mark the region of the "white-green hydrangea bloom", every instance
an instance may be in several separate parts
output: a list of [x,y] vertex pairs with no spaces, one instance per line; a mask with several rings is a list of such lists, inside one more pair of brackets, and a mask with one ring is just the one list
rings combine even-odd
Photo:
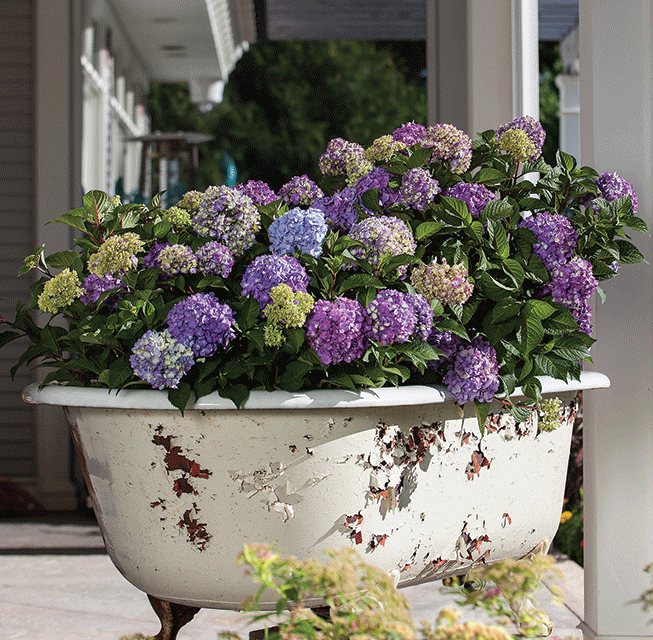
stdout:
[[283,324],[288,327],[301,327],[305,323],[307,315],[312,309],[314,305],[314,299],[310,294],[299,291],[294,291],[288,284],[282,283],[272,288],[270,292],[270,296],[273,301],[264,308],[264,314],[270,322]]
[[548,432],[556,430],[561,425],[562,419],[562,403],[560,399],[555,397],[542,400],[539,404],[539,430]]
[[174,226],[178,228],[190,226],[191,222],[191,216],[188,210],[185,209],[178,206],[172,206],[168,210],[162,211],[161,216],[162,220],[169,222]]
[[499,140],[499,148],[507,152],[518,162],[525,162],[530,160],[538,151],[536,144],[531,139],[523,129],[514,128],[509,130],[502,134]]
[[99,276],[102,276],[132,269],[137,266],[137,261],[136,254],[144,249],[144,243],[136,233],[131,232],[124,234],[111,236],[101,245],[97,252],[90,257],[88,263],[89,271]]
[[60,273],[45,283],[42,293],[39,296],[37,301],[39,309],[45,312],[55,314],[72,303],[75,299],[79,298],[82,293],[81,283],[77,273],[67,268]]

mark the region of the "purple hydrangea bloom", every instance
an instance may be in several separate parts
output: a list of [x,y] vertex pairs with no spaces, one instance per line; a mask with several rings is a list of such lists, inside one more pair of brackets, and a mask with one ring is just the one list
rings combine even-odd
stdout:
[[426,127],[423,125],[413,121],[403,125],[395,130],[392,135],[393,139],[404,143],[408,146],[422,143],[426,134]]
[[300,205],[310,207],[316,199],[322,198],[324,194],[314,181],[310,180],[306,174],[299,176],[295,176],[280,188],[279,195],[286,204],[296,207]]
[[328,366],[342,361],[349,362],[363,355],[368,345],[368,336],[370,329],[370,320],[365,310],[357,300],[345,298],[337,298],[333,301],[323,300],[317,300],[313,309],[307,320],[306,327],[306,338],[309,345],[317,354],[322,362]]
[[314,202],[313,207],[322,211],[328,225],[333,228],[344,233],[348,233],[352,226],[358,219],[358,213],[355,206],[357,198],[357,192],[352,188],[347,187],[337,191],[330,197],[320,198]]
[[371,322],[370,338],[383,345],[407,342],[414,333],[417,323],[417,316],[408,294],[392,289],[384,289],[378,293],[375,299],[371,301],[366,310]]
[[257,257],[245,270],[241,282],[243,296],[253,296],[259,303],[262,310],[272,301],[270,294],[272,288],[282,283],[289,285],[295,291],[306,293],[310,280],[302,264],[293,256],[285,255],[281,256],[266,254]]
[[579,257],[574,257],[567,262],[556,265],[551,269],[551,282],[545,286],[545,291],[550,292],[554,300],[562,304],[570,310],[585,333],[591,333],[590,314],[588,299],[595,291],[598,283],[593,274],[591,263]]
[[144,258],[144,267],[146,268],[151,267],[161,269],[161,265],[158,258],[162,250],[172,245],[167,242],[165,243],[155,243],[148,253]]
[[364,193],[372,189],[377,189],[379,196],[379,206],[384,209],[397,202],[400,198],[399,194],[389,185],[390,180],[393,176],[385,169],[381,167],[377,167],[359,179],[353,187],[358,197],[359,203],[364,212],[370,215],[377,215],[377,213],[363,206],[361,198]]
[[320,209],[312,208],[305,210],[297,207],[289,211],[273,221],[268,228],[268,233],[271,243],[271,252],[277,255],[292,254],[297,250],[301,253],[305,253],[317,258],[322,254],[322,245],[328,230],[323,213]]
[[500,381],[498,375],[499,367],[495,349],[490,344],[479,336],[473,339],[471,343],[461,346],[455,355],[450,361],[444,379],[444,383],[460,405],[476,400],[480,402],[490,402],[499,388]]
[[250,180],[245,183],[238,185],[235,188],[243,194],[249,197],[257,205],[266,205],[279,199],[279,198],[267,183],[262,181]]
[[433,148],[432,161],[448,166],[453,173],[462,174],[469,168],[472,156],[472,140],[466,133],[449,124],[436,124],[426,130],[425,137],[422,145],[426,148]]
[[441,331],[434,328],[428,337],[427,342],[434,347],[442,351],[444,355],[435,360],[431,360],[426,363],[428,367],[435,370],[444,362],[453,356],[457,351],[463,340],[457,335],[450,331]]
[[427,341],[432,332],[434,317],[433,311],[427,299],[422,295],[418,293],[416,294],[409,294],[408,298],[410,303],[413,307],[416,317],[416,323],[412,337],[423,341]]
[[534,234],[537,240],[533,247],[533,251],[544,263],[549,270],[555,266],[570,260],[578,243],[578,235],[568,219],[564,215],[541,212],[525,219],[517,226],[529,228]]
[[232,252],[224,245],[216,241],[211,241],[199,248],[196,252],[198,270],[205,275],[218,275],[224,278],[228,277],[234,264],[234,260]]
[[196,233],[203,237],[212,237],[226,245],[236,257],[240,255],[255,243],[255,233],[260,229],[260,214],[252,199],[242,193],[236,188],[224,186],[211,186],[205,192],[198,211],[193,217],[191,223]]
[[402,182],[398,193],[400,202],[408,207],[417,209],[421,211],[434,201],[435,197],[441,190],[438,181],[432,177],[430,173],[425,169],[420,167],[416,167],[407,171],[402,177]]
[[321,172],[325,175],[337,176],[345,174],[346,168],[345,169],[344,152],[351,143],[342,138],[338,137],[331,140],[328,144],[326,150],[319,159],[318,164]]
[[[119,278],[109,274],[101,276],[91,273],[85,277],[82,286],[83,292],[80,297],[80,301],[85,305],[95,303],[104,292],[117,288],[125,289],[125,286]],[[110,304],[115,305],[117,301],[114,296],[110,296]]]
[[194,363],[193,350],[188,346],[174,339],[168,330],[161,332],[149,330],[135,342],[129,361],[131,366],[136,375],[156,389],[176,388],[183,375],[191,369]]
[[[376,267],[375,274],[380,274],[380,267],[384,258],[405,254],[413,255],[416,249],[416,244],[411,230],[404,221],[392,216],[380,216],[367,218],[355,224],[350,231],[349,237],[362,243],[362,246],[352,246],[349,251],[356,257],[362,259]],[[407,265],[401,265],[397,270],[399,277],[404,278],[407,271]]]
[[456,198],[466,203],[470,214],[474,220],[478,218],[490,200],[495,199],[495,195],[483,185],[474,183],[459,182],[446,190],[443,194],[444,196]]
[[516,117],[510,122],[500,126],[495,132],[495,140],[501,144],[501,139],[504,134],[514,129],[518,129],[524,132],[532,144],[533,151],[527,159],[534,163],[540,157],[546,134],[540,122],[531,116],[525,115],[526,116]]
[[220,303],[213,292],[194,294],[174,305],[168,314],[167,319],[170,335],[181,343],[190,347],[196,357],[210,357],[216,352],[219,346],[225,348],[235,336],[235,312],[226,304]]
[[[606,172],[593,180],[599,189],[600,194],[596,197],[602,198],[609,202],[613,201],[625,195],[629,195],[631,199],[633,213],[636,213],[638,209],[638,201],[633,185],[615,173]],[[597,205],[591,204],[594,210],[598,209]]]

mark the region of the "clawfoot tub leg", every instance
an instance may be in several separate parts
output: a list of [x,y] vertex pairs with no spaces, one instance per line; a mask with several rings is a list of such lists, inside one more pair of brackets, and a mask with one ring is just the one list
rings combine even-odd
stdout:
[[173,603],[163,600],[157,598],[148,594],[148,598],[152,607],[157,615],[161,623],[161,629],[153,640],[176,640],[179,630],[186,624],[191,621],[200,610],[200,608]]

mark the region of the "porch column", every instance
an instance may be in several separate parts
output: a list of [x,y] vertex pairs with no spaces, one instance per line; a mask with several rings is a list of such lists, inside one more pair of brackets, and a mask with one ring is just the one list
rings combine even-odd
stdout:
[[[651,585],[643,567],[653,561],[653,245],[651,236],[632,235],[648,262],[624,267],[617,280],[604,283],[608,302],[596,305],[594,316],[594,335],[599,342],[591,349],[596,368],[611,378],[611,389],[586,394],[584,437],[585,535],[585,612],[584,631],[587,638],[616,639],[653,636],[653,627],[639,605],[630,603]],[[653,228],[653,150],[651,72],[653,66],[651,0],[580,0],[581,161],[603,171],[615,171],[633,184],[639,200],[638,214]]]

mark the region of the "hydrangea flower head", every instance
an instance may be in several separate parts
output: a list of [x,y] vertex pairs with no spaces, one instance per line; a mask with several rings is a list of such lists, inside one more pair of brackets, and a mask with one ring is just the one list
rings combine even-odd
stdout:
[[442,351],[444,354],[437,359],[428,361],[427,366],[432,369],[436,369],[455,354],[462,342],[462,338],[448,330],[442,331],[434,328],[428,337],[427,342],[434,347]]
[[161,215],[162,220],[169,222],[175,227],[180,228],[190,226],[191,220],[191,216],[187,209],[177,206],[173,206],[162,212]]
[[477,219],[483,211],[488,202],[496,197],[492,192],[483,185],[474,183],[459,182],[447,189],[443,194],[444,196],[456,198],[466,203],[469,212],[473,219]]
[[406,148],[406,143],[399,140],[394,139],[392,135],[384,135],[374,140],[371,146],[366,149],[366,157],[373,163],[378,163],[387,162],[392,156]]
[[417,323],[417,314],[408,294],[392,289],[384,289],[379,292],[366,308],[367,313],[371,321],[370,338],[382,345],[407,342],[414,333]]
[[190,347],[176,340],[167,329],[161,332],[150,330],[138,339],[132,349],[132,354],[129,359],[132,369],[136,375],[156,389],[177,388],[181,379],[192,367],[194,363],[193,351]]
[[199,209],[192,219],[192,226],[196,233],[203,237],[211,237],[221,242],[229,248],[235,256],[239,256],[255,243],[255,233],[260,229],[260,214],[255,204],[248,196],[241,193],[238,189],[225,186],[211,186],[205,192]]
[[322,245],[328,230],[324,215],[320,209],[311,207],[307,210],[297,207],[292,209],[273,221],[268,228],[268,233],[271,243],[271,252],[277,255],[293,254],[297,251],[308,254],[316,258],[322,254]]
[[235,338],[235,312],[226,304],[220,303],[213,292],[194,294],[174,305],[168,314],[167,319],[168,326],[171,336],[181,343],[191,348],[195,357],[210,357],[217,351],[218,347],[226,348],[231,339]]
[[161,269],[161,265],[158,258],[162,250],[172,245],[167,242],[165,243],[155,243],[150,249],[148,253],[144,258],[143,265],[146,268],[152,267],[154,268]]
[[472,140],[467,134],[450,124],[436,124],[426,130],[423,146],[433,148],[432,160],[447,166],[454,174],[462,174],[470,167],[472,153]]
[[350,143],[344,150],[343,157],[344,168],[348,186],[352,187],[357,183],[359,179],[368,174],[374,169],[373,163],[369,160],[363,147],[354,143]]
[[111,236],[99,247],[98,251],[89,258],[88,263],[89,271],[99,276],[127,271],[136,267],[138,263],[136,254],[144,249],[144,244],[138,235],[132,232],[129,232],[124,234]]
[[404,124],[395,130],[392,135],[392,138],[396,141],[402,142],[407,146],[411,146],[416,144],[420,144],[423,142],[426,135],[426,127],[419,123],[413,121]]
[[182,244],[174,244],[163,248],[158,254],[157,259],[161,269],[166,275],[171,276],[181,274],[192,274],[197,272],[197,259],[191,248]]
[[512,121],[501,126],[495,130],[495,140],[499,143],[499,148],[511,154],[516,161],[525,162],[534,162],[540,157],[546,134],[540,122],[531,116],[516,117]]
[[368,336],[370,329],[370,320],[361,304],[356,300],[341,297],[334,300],[317,300],[306,324],[306,338],[309,345],[317,354],[322,362],[328,366],[342,361],[349,362],[363,355],[368,345]]
[[385,168],[377,167],[370,172],[359,179],[353,187],[358,197],[358,202],[363,211],[371,215],[378,215],[377,213],[369,209],[362,204],[362,198],[363,194],[372,189],[377,189],[379,197],[379,206],[384,209],[400,200],[400,196],[390,185],[390,181],[393,176]]
[[279,198],[268,184],[262,181],[250,180],[243,184],[239,185],[236,187],[240,192],[249,197],[257,205],[266,205],[279,199]]
[[466,266],[462,263],[450,266],[444,258],[441,264],[435,259],[427,265],[416,265],[411,272],[411,283],[417,292],[422,294],[430,301],[437,299],[443,304],[464,304],[469,298],[473,291],[473,285],[469,279]]
[[432,177],[428,170],[420,167],[416,167],[407,171],[402,177],[402,182],[399,191],[399,200],[408,207],[417,209],[423,211],[425,207],[434,202],[435,197],[441,190],[438,181]]
[[469,343],[460,346],[456,354],[450,361],[444,379],[444,383],[460,405],[476,400],[480,402],[490,402],[499,388],[500,383],[498,374],[499,368],[495,349],[490,344],[479,336],[475,338]]
[[[633,185],[615,173],[605,172],[593,181],[598,187],[600,192],[598,197],[602,198],[609,202],[626,195],[630,196],[632,206],[633,214],[637,212],[638,206],[638,200]],[[592,205],[592,209],[597,209],[596,205]]]
[[299,327],[303,326],[309,313],[312,309],[314,305],[314,299],[310,294],[299,291],[294,291],[288,284],[282,283],[271,289],[270,294],[271,302],[263,309],[263,314],[270,322],[275,323],[282,324],[288,327]]
[[293,256],[286,255],[280,256],[272,254],[266,254],[257,257],[246,269],[241,280],[242,296],[253,296],[259,303],[262,311],[272,300],[270,293],[271,289],[282,283],[288,284],[295,291],[300,291],[306,293],[310,280],[302,264]]
[[416,294],[408,294],[408,301],[412,306],[416,316],[416,323],[413,333],[411,337],[423,341],[427,341],[432,332],[434,319],[434,313],[427,299],[422,295],[418,293]]
[[293,207],[302,206],[310,207],[315,200],[324,197],[324,194],[317,184],[305,175],[300,176],[295,176],[288,182],[279,189],[279,195],[286,204]]
[[352,188],[346,187],[334,192],[333,196],[320,198],[314,202],[313,207],[322,211],[328,226],[344,233],[348,233],[352,226],[358,219],[358,212],[355,206],[357,199],[357,192]]
[[[349,251],[356,257],[364,260],[375,267],[375,274],[381,274],[381,265],[385,258],[404,254],[413,255],[416,248],[416,243],[410,227],[402,220],[391,216],[380,216],[367,218],[353,225],[348,236],[352,239],[361,242],[362,246],[352,246]],[[403,265],[398,268],[398,274],[400,278],[404,278],[408,268]]]
[[572,257],[574,249],[578,246],[578,235],[568,219],[564,215],[541,212],[524,220],[517,226],[529,228],[535,236],[537,241],[533,246],[533,251],[543,262],[548,269],[568,261]]
[[199,248],[195,253],[197,260],[197,267],[200,272],[206,275],[217,275],[227,279],[234,264],[234,260],[232,252],[224,245],[216,241],[210,241]]
[[195,190],[190,190],[185,193],[181,199],[177,204],[178,207],[185,209],[189,211],[197,211],[201,205],[204,195],[202,192]]
[[108,274],[104,276],[99,276],[91,273],[85,277],[82,286],[83,291],[80,297],[81,302],[85,305],[95,303],[105,291],[109,291],[118,288],[125,289],[124,283],[118,278],[112,275]]
[[340,137],[333,139],[329,142],[325,151],[319,159],[318,164],[320,170],[324,175],[335,176],[345,175],[344,151],[351,143]]
[[55,314],[64,308],[70,306],[75,299],[79,298],[82,293],[81,284],[77,273],[67,268],[58,274],[45,282],[43,289],[37,300],[38,307],[43,311]]

